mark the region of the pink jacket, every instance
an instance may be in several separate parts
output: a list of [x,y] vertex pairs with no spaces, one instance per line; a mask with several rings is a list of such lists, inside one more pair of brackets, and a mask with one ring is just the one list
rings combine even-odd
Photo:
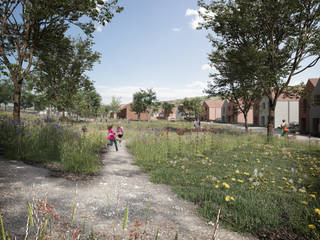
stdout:
[[111,129],[112,130],[108,130],[108,137],[107,135],[108,140],[115,140],[116,133]]

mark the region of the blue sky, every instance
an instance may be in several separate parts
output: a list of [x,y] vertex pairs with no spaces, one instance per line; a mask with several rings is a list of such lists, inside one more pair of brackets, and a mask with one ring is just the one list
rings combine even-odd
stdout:
[[[112,96],[121,97],[121,103],[128,103],[132,101],[132,94],[140,89],[153,88],[160,101],[205,95],[201,92],[206,86],[209,72],[214,70],[208,68],[207,53],[211,50],[206,31],[194,29],[200,20],[196,13],[199,8],[196,0],[119,0],[124,9],[121,13],[115,16],[111,23],[104,27],[98,25],[94,34],[95,49],[102,54],[101,63],[95,65],[94,70],[88,74],[95,83],[96,89],[102,97],[105,104],[110,102]],[[320,76],[320,67],[319,63],[316,67],[295,77],[293,83],[305,82],[309,78]]]

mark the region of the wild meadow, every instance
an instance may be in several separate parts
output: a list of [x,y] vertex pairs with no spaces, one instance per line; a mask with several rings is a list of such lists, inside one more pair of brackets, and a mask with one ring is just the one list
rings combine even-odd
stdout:
[[152,182],[170,185],[175,192],[182,197],[197,204],[199,213],[210,221],[214,222],[219,208],[221,208],[221,214],[220,219],[224,227],[237,231],[251,233],[264,239],[271,239],[277,235],[276,239],[320,239],[320,178],[320,145],[316,144],[293,141],[276,137],[268,140],[264,135],[255,133],[247,134],[239,132],[226,132],[213,128],[205,132],[194,132],[184,126],[180,128],[166,128],[166,124],[161,128],[150,126],[146,128],[139,127],[130,131],[130,138],[129,147],[134,156],[135,163],[150,174]]
[[0,143],[4,148],[5,157],[9,159],[18,159],[29,163],[52,164],[57,165],[60,170],[67,172],[86,174],[97,172],[99,169],[100,161],[98,153],[104,147],[107,140],[102,128],[89,128],[86,133],[81,132],[81,126],[62,123],[58,121],[46,122],[32,116],[24,116],[23,121],[19,124],[15,124],[10,117],[2,113],[0,120]]

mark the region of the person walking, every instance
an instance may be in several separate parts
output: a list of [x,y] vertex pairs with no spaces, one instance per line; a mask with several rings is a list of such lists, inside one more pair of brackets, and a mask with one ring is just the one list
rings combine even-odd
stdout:
[[281,136],[289,137],[288,136],[288,132],[289,132],[286,121],[285,119],[282,120],[281,129]]
[[117,133],[119,140],[119,144],[121,147],[121,142],[122,142],[121,138],[122,138],[124,133],[123,128],[120,124],[117,128]]
[[106,145],[111,146],[112,146],[114,142],[115,146],[116,151],[118,151],[117,141],[116,138],[116,134],[112,129],[113,125],[108,125],[108,133],[107,137],[110,142]]

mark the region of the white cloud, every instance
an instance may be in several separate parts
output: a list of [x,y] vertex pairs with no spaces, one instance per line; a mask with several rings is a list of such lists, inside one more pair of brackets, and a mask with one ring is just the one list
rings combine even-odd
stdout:
[[177,32],[179,32],[183,29],[179,28],[172,28],[172,31]]
[[204,15],[206,15],[210,17],[214,18],[214,14],[210,12],[206,11],[206,9],[202,7],[201,6],[198,10],[192,9],[187,9],[185,15],[186,16],[193,16],[193,18],[190,24],[191,24],[192,29],[198,29],[196,28],[200,27],[201,22],[202,23],[204,23],[204,20],[201,16],[200,18],[199,12]]
[[201,70],[205,70],[203,71],[208,70],[212,69],[210,65],[209,64],[205,64],[201,66]]
[[98,25],[97,27],[96,25],[96,31],[98,32],[102,32],[102,25]]
[[[191,97],[204,96],[203,90],[207,86],[207,82],[197,81],[193,82],[180,87],[154,87],[152,88],[156,93],[157,98],[161,101],[180,99],[187,97]],[[102,85],[98,85],[96,88],[98,92],[102,97],[103,103],[107,104],[111,102],[112,96],[121,97],[121,103],[125,104],[132,102],[132,98],[133,94],[141,89],[146,89],[146,87],[135,86],[113,87],[106,86]]]

